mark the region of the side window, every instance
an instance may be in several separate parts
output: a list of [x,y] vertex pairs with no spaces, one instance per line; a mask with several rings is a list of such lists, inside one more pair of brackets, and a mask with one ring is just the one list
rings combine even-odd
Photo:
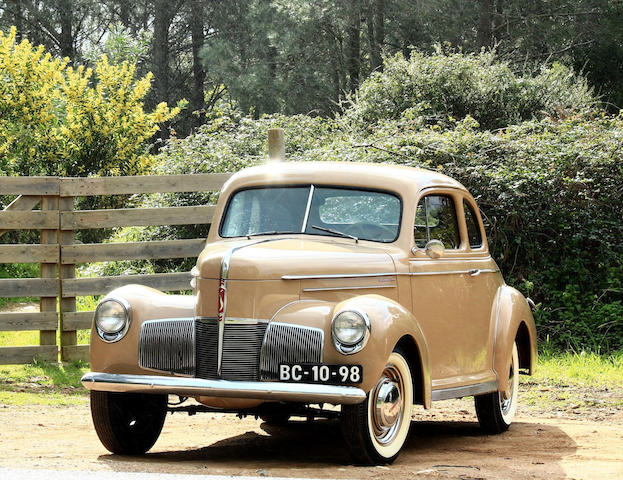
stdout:
[[414,230],[414,239],[417,246],[421,248],[425,247],[428,241],[433,240],[438,240],[442,241],[446,249],[457,249],[460,245],[455,205],[452,197],[445,195],[429,195],[422,198],[417,206]]
[[478,223],[476,215],[473,209],[469,203],[464,200],[463,205],[465,214],[466,222],[469,244],[471,248],[478,248],[482,246],[482,241],[481,232]]

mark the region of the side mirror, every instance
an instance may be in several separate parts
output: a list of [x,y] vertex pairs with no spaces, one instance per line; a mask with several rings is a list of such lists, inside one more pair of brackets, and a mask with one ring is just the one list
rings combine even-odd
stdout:
[[439,240],[430,240],[425,247],[425,251],[428,256],[432,259],[437,259],[443,257],[445,251],[445,247],[443,243]]

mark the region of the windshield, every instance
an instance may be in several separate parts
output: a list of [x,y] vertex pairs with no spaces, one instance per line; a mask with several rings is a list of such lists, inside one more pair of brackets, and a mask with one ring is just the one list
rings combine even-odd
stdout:
[[255,188],[238,191],[231,197],[221,225],[220,235],[225,238],[256,235],[286,233],[304,233],[312,235],[330,235],[382,242],[394,242],[398,236],[401,213],[401,200],[395,195],[383,192],[335,187],[321,187],[309,186]]

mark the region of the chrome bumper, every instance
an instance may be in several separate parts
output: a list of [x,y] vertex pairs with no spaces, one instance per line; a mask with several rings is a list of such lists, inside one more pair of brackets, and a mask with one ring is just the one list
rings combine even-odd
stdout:
[[112,374],[95,372],[89,372],[82,377],[81,382],[89,390],[116,392],[150,393],[173,394],[187,396],[203,396],[256,399],[270,401],[288,401],[308,403],[358,404],[365,400],[366,394],[362,389],[355,387],[313,384],[306,384],[271,382],[255,382],[201,379],[197,378],[139,375]]

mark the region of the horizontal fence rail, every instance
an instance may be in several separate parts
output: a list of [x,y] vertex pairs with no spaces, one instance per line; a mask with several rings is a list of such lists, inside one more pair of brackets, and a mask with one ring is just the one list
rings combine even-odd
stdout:
[[173,225],[196,224],[207,224],[211,223],[214,207],[210,205],[205,206],[185,207],[144,208],[76,211],[60,212],[60,226],[62,230],[105,228],[132,226]]
[[76,312],[76,297],[104,294],[115,288],[132,283],[141,284],[165,291],[190,291],[190,276],[188,272],[107,276],[88,278],[75,278],[75,265],[109,261],[198,257],[205,243],[205,238],[118,243],[99,243],[85,244],[75,243],[75,230],[134,226],[188,225],[210,224],[214,214],[215,205],[153,208],[128,208],[89,210],[75,210],[75,197],[163,193],[211,192],[220,190],[232,174],[228,173],[209,174],[82,178],[40,177],[0,177],[0,195],[17,197],[0,212],[0,235],[9,230],[40,230],[40,244],[0,244],[0,263],[40,263],[40,278],[20,278],[0,279],[0,297],[40,297],[40,312],[22,312],[0,313],[0,331],[39,331],[40,345],[0,347],[0,364],[31,363],[34,358],[52,362],[60,361],[88,360],[88,345],[77,345],[77,331],[91,328],[93,312]]

